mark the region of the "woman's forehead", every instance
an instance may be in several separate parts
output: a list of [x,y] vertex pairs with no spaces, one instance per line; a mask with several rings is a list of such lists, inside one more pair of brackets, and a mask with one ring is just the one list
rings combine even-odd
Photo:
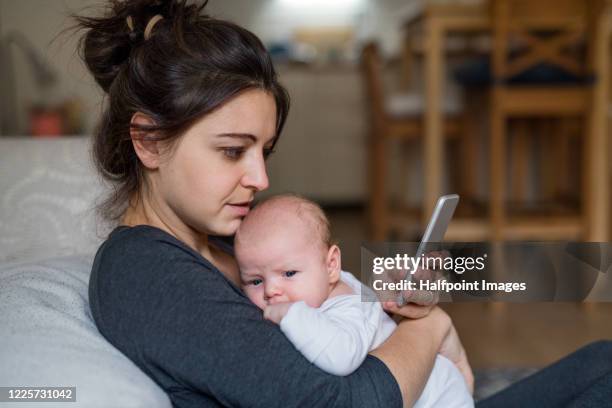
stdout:
[[216,137],[226,137],[254,139],[265,143],[272,140],[276,134],[276,104],[272,94],[259,89],[246,91],[233,98],[212,112],[204,116],[196,122],[192,128],[194,131]]

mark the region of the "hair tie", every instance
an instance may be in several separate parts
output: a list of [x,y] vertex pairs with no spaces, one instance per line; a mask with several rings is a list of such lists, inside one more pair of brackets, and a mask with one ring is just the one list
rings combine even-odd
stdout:
[[152,31],[157,22],[163,19],[162,15],[157,14],[150,19],[145,28],[144,33],[144,37],[145,41],[149,39]]
[[133,20],[131,16],[127,16],[129,17],[126,17],[126,22],[128,27],[130,31],[131,32],[135,31],[134,30],[134,27]]

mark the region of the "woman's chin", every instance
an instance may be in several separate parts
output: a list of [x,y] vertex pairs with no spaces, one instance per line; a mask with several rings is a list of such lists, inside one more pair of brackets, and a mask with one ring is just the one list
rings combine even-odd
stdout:
[[223,236],[230,236],[235,234],[239,227],[242,221],[242,218],[235,218],[237,219],[227,220],[219,224],[212,233],[212,235]]

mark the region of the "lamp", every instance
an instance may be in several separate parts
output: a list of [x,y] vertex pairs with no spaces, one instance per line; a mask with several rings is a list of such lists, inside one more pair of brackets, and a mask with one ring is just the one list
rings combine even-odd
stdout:
[[0,135],[13,134],[18,131],[16,119],[17,115],[16,96],[15,79],[11,46],[14,46],[20,49],[24,55],[30,67],[37,86],[39,90],[47,89],[54,85],[58,82],[58,75],[39,53],[31,42],[21,33],[17,31],[11,31],[0,38]]

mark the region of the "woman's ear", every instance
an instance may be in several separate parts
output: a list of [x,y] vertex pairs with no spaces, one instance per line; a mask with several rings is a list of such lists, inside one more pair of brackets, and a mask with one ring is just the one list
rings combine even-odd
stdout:
[[340,279],[341,263],[341,253],[340,248],[336,245],[331,245],[328,251],[326,259],[326,265],[329,277],[329,283],[332,284],[336,283]]
[[[160,159],[160,148],[159,141],[153,140],[147,140],[147,136],[149,132],[130,126],[130,135],[134,149],[141,162],[146,168],[155,169],[159,167]],[[152,126],[156,123],[148,116],[140,112],[135,112],[131,120],[131,125]]]

